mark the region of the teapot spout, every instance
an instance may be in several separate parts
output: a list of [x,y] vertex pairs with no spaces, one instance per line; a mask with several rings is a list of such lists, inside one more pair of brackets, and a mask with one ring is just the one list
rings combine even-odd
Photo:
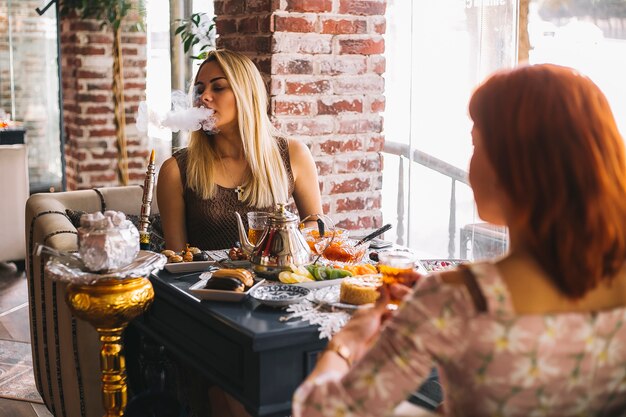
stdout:
[[235,216],[236,214],[238,228],[239,238],[243,251],[246,255],[250,255],[253,251],[254,247],[248,239],[246,231],[239,213],[235,211]]

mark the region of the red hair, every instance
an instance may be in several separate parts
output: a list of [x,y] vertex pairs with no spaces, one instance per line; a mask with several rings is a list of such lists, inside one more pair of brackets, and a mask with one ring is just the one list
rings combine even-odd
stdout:
[[569,68],[545,64],[522,67],[494,74],[474,92],[469,105],[470,115],[481,134],[487,155],[514,208],[510,225],[521,231],[526,247],[563,293],[573,299],[580,298],[604,280],[609,282],[626,261],[626,162],[624,144],[607,100],[598,87],[588,78]]

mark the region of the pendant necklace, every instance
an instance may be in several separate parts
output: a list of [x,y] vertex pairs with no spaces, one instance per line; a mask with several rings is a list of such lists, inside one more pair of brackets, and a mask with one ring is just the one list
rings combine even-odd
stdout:
[[244,190],[242,186],[240,185],[235,188],[235,192],[237,193],[237,197],[238,201],[242,201],[243,199],[243,192]]
[[[243,201],[243,197],[244,189],[242,182],[242,180],[238,181],[237,180],[238,185],[234,188],[234,190],[237,195],[237,200],[239,201]],[[227,175],[227,170],[222,157],[218,157],[222,166],[224,175]]]

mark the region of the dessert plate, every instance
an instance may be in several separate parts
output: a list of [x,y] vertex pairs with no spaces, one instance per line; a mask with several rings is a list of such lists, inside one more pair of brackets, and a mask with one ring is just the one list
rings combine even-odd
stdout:
[[327,287],[321,288],[314,291],[308,298],[315,303],[329,306],[329,307],[347,310],[355,310],[363,308],[369,308],[374,304],[369,304],[357,305],[342,303],[340,301],[340,286],[329,286]]
[[339,278],[337,279],[329,280],[325,280],[309,282],[286,284],[284,285],[293,285],[311,289],[324,288],[322,287],[335,286],[340,285],[345,278]]
[[250,296],[258,301],[262,304],[274,307],[283,307],[300,302],[310,293],[310,290],[297,285],[289,284],[268,284],[270,285],[256,286],[250,292]]

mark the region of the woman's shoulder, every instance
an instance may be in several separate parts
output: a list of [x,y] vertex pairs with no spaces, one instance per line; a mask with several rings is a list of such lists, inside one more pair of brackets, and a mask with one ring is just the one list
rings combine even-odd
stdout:
[[292,148],[296,147],[296,148],[300,147],[304,145],[301,141],[295,138],[283,135],[284,134],[278,134],[273,136],[280,149],[288,149],[291,151]]
[[291,154],[293,152],[301,152],[304,150],[308,151],[308,146],[307,148],[306,144],[299,140],[294,138],[283,138],[284,141]]
[[182,178],[184,174],[182,173],[177,160],[174,156],[172,156],[164,161],[161,166],[159,172],[159,179],[157,183],[157,189],[162,191],[165,190],[170,190],[177,189],[182,186]]
[[187,148],[183,148],[174,152],[171,157],[170,157],[163,162],[159,171],[159,182],[164,178],[173,180],[173,181],[185,183],[186,179],[187,152]]
[[[501,288],[501,281],[496,268],[494,264],[490,262],[480,262],[478,263],[464,264],[454,269],[432,273],[424,281],[424,285],[420,285],[421,291],[432,291],[435,289],[442,294],[455,294],[459,296],[459,299],[470,299],[477,312],[487,312],[491,303],[490,288]],[[497,291],[501,298],[503,291]]]
[[300,140],[292,138],[283,138],[285,148],[288,150],[288,154],[292,164],[297,164],[301,163],[303,159],[307,159],[312,158],[310,150],[306,144]]
[[182,147],[184,148],[179,148],[172,153],[172,158],[178,159],[187,157],[188,149],[187,147]]
[[298,151],[301,145],[300,141],[293,138],[282,135],[275,135],[274,139],[282,155],[290,158],[291,159],[294,155],[294,151]]
[[175,175],[180,177],[180,169],[177,158],[173,155],[165,160],[162,164],[159,170],[159,178],[165,175],[170,176]]
[[172,155],[168,160],[172,160],[171,164],[175,161],[178,168],[182,171],[186,171],[188,156],[188,148],[184,147],[185,148],[180,148],[174,151]]
[[161,170],[166,169],[171,169],[175,167],[181,169],[185,167],[187,159],[187,148],[181,148],[174,151],[171,156],[162,163]]
[[295,146],[305,146],[302,140],[292,137],[281,136],[280,139],[281,140],[290,147]]

